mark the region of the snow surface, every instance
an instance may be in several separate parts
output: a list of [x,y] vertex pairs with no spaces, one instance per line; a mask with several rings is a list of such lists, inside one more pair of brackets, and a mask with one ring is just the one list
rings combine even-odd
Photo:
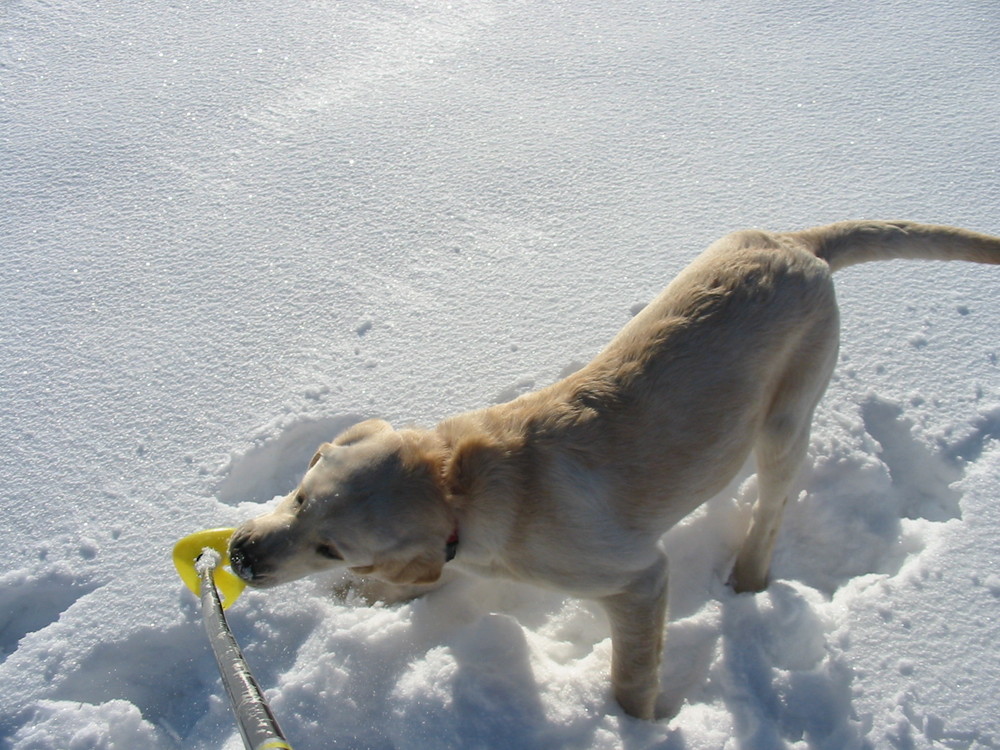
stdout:
[[[173,572],[169,550],[181,535],[246,519],[293,485],[315,445],[362,416],[423,424],[548,383],[587,360],[704,245],[735,227],[797,228],[845,218],[908,218],[1000,233],[1000,15],[992,2],[720,2],[401,0],[202,2],[9,0],[0,19],[0,180],[3,263],[0,269],[0,511],[0,746],[11,750],[241,747],[200,623],[198,605]],[[669,534],[672,598],[662,685],[679,703],[672,720],[646,724],[625,717],[608,695],[608,625],[593,604],[505,582],[462,579],[412,603],[368,606],[327,577],[245,595],[228,613],[237,638],[295,748],[987,748],[1000,746],[1000,395],[996,269],[960,264],[894,263],[853,268],[837,276],[845,337],[838,374],[820,408],[801,495],[790,506],[767,592],[737,597],[721,583],[747,517],[752,477],[720,495]]]

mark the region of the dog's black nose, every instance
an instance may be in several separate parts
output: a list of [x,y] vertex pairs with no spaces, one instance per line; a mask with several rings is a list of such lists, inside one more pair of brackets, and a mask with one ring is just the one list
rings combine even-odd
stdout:
[[234,574],[243,580],[249,582],[253,580],[254,574],[252,564],[242,552],[238,550],[230,550],[230,566]]
[[230,567],[235,575],[245,581],[250,582],[254,579],[255,575],[253,563],[245,548],[247,541],[247,536],[238,530],[233,536],[230,541],[229,548]]

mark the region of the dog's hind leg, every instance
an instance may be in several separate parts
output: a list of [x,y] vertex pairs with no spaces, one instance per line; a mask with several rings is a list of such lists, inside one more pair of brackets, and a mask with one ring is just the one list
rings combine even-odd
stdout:
[[809,434],[809,423],[805,422],[781,437],[777,433],[786,428],[772,428],[769,434],[759,438],[755,448],[757,467],[758,497],[753,509],[751,524],[733,568],[731,582],[736,592],[755,592],[763,590],[767,585],[771,559],[784,508],[787,502],[789,490],[806,452]]
[[653,719],[655,703],[659,689],[659,665],[661,660],[666,613],[668,568],[665,555],[659,553],[655,563],[635,578],[622,592],[599,599],[610,619],[612,644],[612,681],[614,696],[626,713],[641,719]]
[[838,348],[836,312],[827,318],[801,344],[798,356],[790,357],[785,376],[781,381],[754,444],[754,451],[757,467],[758,497],[753,509],[750,528],[735,562],[730,581],[736,592],[756,592],[766,589],[773,550],[791,487],[807,451],[813,412],[827,385],[835,362]]

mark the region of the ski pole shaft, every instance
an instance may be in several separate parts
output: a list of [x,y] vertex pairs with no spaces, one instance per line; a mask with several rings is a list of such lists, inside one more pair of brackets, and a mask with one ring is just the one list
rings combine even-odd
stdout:
[[201,582],[201,600],[205,629],[236,718],[237,724],[247,750],[291,750],[246,662],[225,618],[221,601],[212,576],[218,561],[213,564],[211,560],[201,559],[197,567]]

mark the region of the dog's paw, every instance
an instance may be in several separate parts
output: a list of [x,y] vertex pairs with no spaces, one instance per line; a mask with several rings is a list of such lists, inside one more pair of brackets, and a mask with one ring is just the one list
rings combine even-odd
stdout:
[[767,574],[761,575],[755,572],[741,570],[735,566],[728,580],[728,584],[736,594],[753,593],[758,593],[766,589],[769,582],[769,578]]
[[656,699],[653,718],[657,721],[664,721],[673,719],[680,711],[684,703],[684,696],[669,695],[662,693]]

